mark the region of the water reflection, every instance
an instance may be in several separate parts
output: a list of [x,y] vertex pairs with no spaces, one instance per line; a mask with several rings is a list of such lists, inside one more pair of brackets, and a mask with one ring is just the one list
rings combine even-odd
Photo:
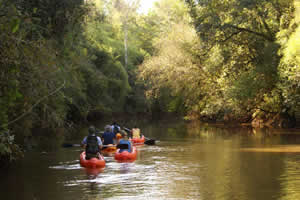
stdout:
[[104,171],[105,168],[83,168],[83,169],[88,176],[89,179],[96,179],[100,173]]
[[300,180],[299,173],[300,169],[299,165],[300,155],[296,155],[298,156],[287,156],[284,162],[285,167],[283,172],[279,178],[279,180],[281,188],[280,192],[281,200],[291,200],[300,199],[300,189],[299,184],[300,186]]

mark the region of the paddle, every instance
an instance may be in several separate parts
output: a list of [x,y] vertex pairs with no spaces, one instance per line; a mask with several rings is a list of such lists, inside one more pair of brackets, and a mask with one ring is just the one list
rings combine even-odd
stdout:
[[155,145],[155,140],[154,139],[150,139],[145,137],[146,141],[145,140],[144,144],[151,145]]
[[[144,136],[144,138],[147,140],[143,143],[145,144],[148,145],[155,145],[155,139],[151,139]],[[125,128],[127,127],[123,127],[124,130],[128,132],[131,132],[131,129]]]
[[[64,143],[63,142],[62,147],[66,148],[71,147],[79,147],[82,145],[80,144],[76,144],[68,143]],[[99,134],[103,134],[104,132],[97,129],[96,130],[96,135]],[[103,148],[105,145],[103,146],[102,144]]]
[[103,134],[105,132],[103,131],[96,130],[96,135],[99,134]]
[[118,144],[116,145],[102,145],[102,147],[116,147],[118,149],[128,149],[128,144]]
[[[63,147],[67,148],[70,147],[81,147],[81,144],[77,144],[67,143],[63,143],[62,146]],[[102,145],[102,147],[114,147],[118,145],[116,145]]]
[[62,147],[66,148],[71,147],[79,147],[82,145],[78,144],[66,143],[64,143],[63,142]]
[[[117,145],[103,145],[101,146],[105,148],[110,147],[116,147],[118,149],[128,149],[128,144],[119,144]],[[82,146],[79,144],[75,144],[65,143],[64,142],[63,147],[78,147]]]

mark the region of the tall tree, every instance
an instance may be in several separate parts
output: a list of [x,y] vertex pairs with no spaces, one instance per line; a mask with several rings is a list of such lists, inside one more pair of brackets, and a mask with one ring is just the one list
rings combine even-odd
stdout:
[[124,34],[124,57],[125,67],[127,70],[128,64],[128,35],[129,23],[130,23],[135,20],[137,13],[137,9],[139,8],[140,4],[140,0],[117,0],[115,1],[114,2],[114,8],[118,11],[121,23],[122,23],[122,27]]

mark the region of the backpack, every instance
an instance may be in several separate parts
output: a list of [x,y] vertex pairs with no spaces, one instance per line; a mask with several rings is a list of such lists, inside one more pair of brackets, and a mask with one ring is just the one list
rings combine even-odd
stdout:
[[86,153],[89,154],[96,154],[100,151],[99,148],[97,138],[97,136],[88,136],[87,138]]

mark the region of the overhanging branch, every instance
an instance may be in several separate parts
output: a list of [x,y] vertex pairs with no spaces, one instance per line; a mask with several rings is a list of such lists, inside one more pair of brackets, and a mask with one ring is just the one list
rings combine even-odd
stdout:
[[[62,89],[63,89],[65,85],[65,80],[64,83],[62,85],[52,92],[38,100],[31,108],[18,117],[11,121],[6,124],[6,126],[7,126],[19,120],[25,116],[32,111],[34,107],[35,107],[42,102],[42,101],[50,96],[51,96],[58,92]],[[4,125],[1,126],[4,127]]]
[[273,38],[266,35],[265,34],[250,30],[251,29],[243,28],[233,25],[229,24],[225,24],[224,27],[228,27],[233,28],[242,32],[246,32],[262,37],[267,40],[273,42],[274,42],[274,39]]

